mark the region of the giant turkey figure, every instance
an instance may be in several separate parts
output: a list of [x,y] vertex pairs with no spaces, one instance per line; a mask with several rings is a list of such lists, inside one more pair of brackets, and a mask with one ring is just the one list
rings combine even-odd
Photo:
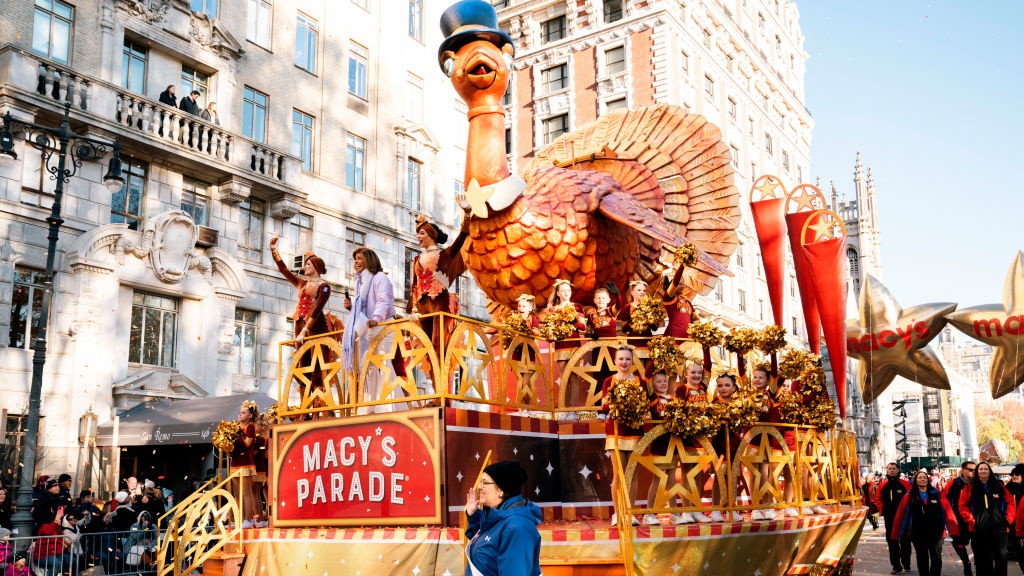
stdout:
[[467,105],[469,124],[465,176],[469,215],[466,263],[481,288],[493,302],[514,310],[521,293],[546,298],[558,278],[568,279],[574,287],[574,296],[584,301],[609,280],[621,287],[633,278],[654,281],[661,270],[658,260],[663,245],[668,252],[689,241],[700,250],[699,264],[685,273],[683,283],[687,296],[710,291],[719,275],[730,274],[725,265],[737,246],[736,226],[739,220],[738,192],[732,184],[730,153],[717,128],[698,115],[687,114],[679,107],[664,105],[610,114],[554,141],[535,156],[519,178],[510,173],[506,159],[504,108],[501,101],[509,81],[514,47],[510,36],[497,28],[497,16],[491,4],[482,0],[463,0],[449,7],[440,18],[445,39],[438,50],[439,64]]

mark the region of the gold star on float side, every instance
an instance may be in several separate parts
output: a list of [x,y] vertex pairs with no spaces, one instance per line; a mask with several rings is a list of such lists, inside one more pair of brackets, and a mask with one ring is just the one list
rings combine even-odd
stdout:
[[1011,392],[1024,381],[1024,252],[1018,252],[1008,272],[1004,286],[1002,305],[995,304],[966,308],[948,315],[948,320],[953,326],[975,339],[995,347],[990,370],[990,386],[993,398],[999,398]]
[[[326,405],[331,405],[335,402],[328,396],[326,391],[328,387],[334,380],[341,369],[340,361],[336,359],[329,362],[325,356],[325,349],[330,353],[330,347],[322,345],[322,339],[311,339],[298,349],[294,356],[295,360],[290,370],[289,378],[305,387],[305,396],[301,401],[300,408],[309,408],[314,406],[314,401],[318,399],[324,401]],[[312,375],[316,372],[321,372],[324,389],[320,390],[312,390]],[[296,365],[307,352],[311,352],[311,360],[308,366]]]
[[945,316],[957,307],[952,303],[930,303],[902,309],[888,289],[876,278],[868,274],[860,298],[860,321],[847,320],[847,350],[850,356],[859,359],[858,383],[864,403],[870,403],[885,390],[897,375],[925,386],[948,390],[950,386],[947,375],[937,356],[927,345],[938,334],[946,322]]

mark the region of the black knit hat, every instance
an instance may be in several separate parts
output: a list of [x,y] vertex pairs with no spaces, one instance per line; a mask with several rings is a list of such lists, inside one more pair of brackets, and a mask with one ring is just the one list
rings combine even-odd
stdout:
[[490,476],[497,486],[505,494],[504,498],[506,499],[512,496],[521,495],[522,487],[527,479],[527,472],[518,461],[512,460],[507,460],[492,464],[485,468],[484,472]]
[[72,477],[71,475],[66,473],[63,473],[58,476],[58,483],[62,483],[66,481],[72,481]]

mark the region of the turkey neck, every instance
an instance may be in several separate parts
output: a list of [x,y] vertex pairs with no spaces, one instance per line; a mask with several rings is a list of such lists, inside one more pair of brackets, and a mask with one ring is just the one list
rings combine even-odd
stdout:
[[505,124],[503,111],[489,111],[473,115],[475,109],[470,109],[469,114],[469,124],[465,178],[467,187],[474,178],[482,188],[505,179],[511,174],[508,167],[504,141]]

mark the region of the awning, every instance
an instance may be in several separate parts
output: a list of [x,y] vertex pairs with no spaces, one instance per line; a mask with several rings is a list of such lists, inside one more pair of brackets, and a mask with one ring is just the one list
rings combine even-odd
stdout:
[[183,400],[165,400],[146,402],[119,414],[118,438],[114,439],[114,421],[99,426],[96,442],[98,446],[130,446],[196,444],[209,444],[219,423],[224,420],[235,420],[242,402],[250,399],[255,401],[261,412],[277,402],[276,398],[262,394],[240,394],[234,395]]

